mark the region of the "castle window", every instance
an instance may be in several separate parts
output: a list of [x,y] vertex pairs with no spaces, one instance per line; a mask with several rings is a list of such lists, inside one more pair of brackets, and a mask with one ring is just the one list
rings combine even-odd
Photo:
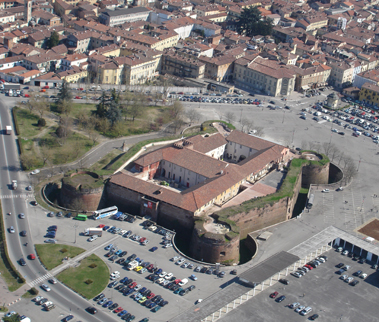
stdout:
[[225,256],[227,254],[224,252],[220,252],[220,256]]

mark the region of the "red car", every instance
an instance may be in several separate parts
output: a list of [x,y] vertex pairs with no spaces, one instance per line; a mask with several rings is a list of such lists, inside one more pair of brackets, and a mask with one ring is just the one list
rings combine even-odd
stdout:
[[130,288],[134,288],[138,285],[136,284],[138,283],[134,282],[130,284],[129,287]]
[[79,88],[80,91],[83,91],[85,89],[83,88]]
[[270,294],[270,298],[276,298],[279,293],[276,291]]
[[173,282],[176,284],[180,283],[182,281],[179,279],[177,279]]
[[35,258],[36,258],[34,254],[30,254],[29,257],[30,260],[35,260]]
[[306,267],[310,270],[314,269],[313,268],[311,265],[305,264],[307,265],[303,265]]
[[81,97],[79,96],[75,96],[75,99],[81,99]]
[[44,89],[49,89],[49,86],[47,85],[42,88]]
[[185,93],[182,92],[178,92],[179,95],[183,95]]
[[140,243],[144,242],[147,238],[143,237],[140,239]]
[[154,297],[156,295],[153,293],[151,293],[147,296],[145,297],[148,299],[150,299]]
[[98,228],[102,228],[106,226],[104,224],[100,224],[99,226],[98,224]]
[[121,307],[116,308],[113,312],[115,313],[118,313],[122,311],[124,309]]
[[154,264],[150,264],[147,268],[148,271],[151,272],[152,272],[152,271],[154,268]]
[[30,97],[30,95],[28,94],[24,94],[24,97]]

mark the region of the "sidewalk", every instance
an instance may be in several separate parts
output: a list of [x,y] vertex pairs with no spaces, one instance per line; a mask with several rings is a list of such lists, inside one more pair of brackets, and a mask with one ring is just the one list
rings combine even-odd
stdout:
[[7,286],[0,274],[0,305],[10,306],[11,305],[17,302],[21,299],[21,296],[27,292],[30,288],[29,284],[25,284],[17,290],[13,292],[9,291]]

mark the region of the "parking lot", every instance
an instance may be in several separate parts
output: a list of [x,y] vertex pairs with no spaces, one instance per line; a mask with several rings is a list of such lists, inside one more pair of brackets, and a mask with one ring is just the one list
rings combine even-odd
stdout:
[[[377,321],[378,310],[376,306],[379,281],[379,272],[371,268],[370,263],[361,264],[349,257],[341,255],[341,253],[332,250],[323,254],[329,258],[325,263],[313,269],[300,278],[288,275],[289,285],[277,283],[231,312],[221,319],[221,321],[239,321],[246,320],[253,315],[255,321],[303,321],[308,319],[314,314],[319,314],[319,321]],[[335,266],[340,263],[351,266],[345,274],[352,276],[359,282],[356,286],[352,286],[340,279],[341,275],[335,273],[340,269]],[[298,302],[302,305],[312,307],[312,312],[305,316],[296,313],[294,309],[289,308],[290,303]],[[277,298],[285,294],[285,300],[279,303],[269,295],[276,291],[278,292]],[[359,270],[368,274],[365,280],[352,274]]]
[[[131,294],[127,296],[114,288],[108,287],[103,292],[106,298],[116,303],[136,317],[136,322],[147,317],[156,321],[166,321],[169,317],[177,315],[183,310],[189,308],[199,299],[204,299],[216,291],[224,284],[234,277],[230,272],[232,268],[227,268],[225,278],[220,278],[213,274],[212,275],[193,271],[197,264],[186,259],[185,262],[192,263],[194,268],[182,268],[169,259],[179,255],[173,247],[164,248],[162,244],[163,236],[144,228],[142,224],[143,220],[138,219],[133,223],[108,218],[95,221],[89,219],[83,222],[63,217],[47,217],[46,213],[38,214],[35,221],[31,221],[34,243],[43,243],[46,228],[51,225],[58,225],[56,238],[58,243],[73,245],[87,249],[104,259],[109,268],[110,272],[118,271],[121,275],[117,280],[127,277],[143,287],[150,290],[156,295],[160,295],[168,304],[155,313],[131,298]],[[126,266],[117,264],[117,260],[111,261],[105,255],[109,252],[104,248],[111,243],[116,248],[127,252],[124,259],[134,254],[144,262],[148,262],[179,279],[187,278],[189,281],[184,288],[195,285],[195,289],[182,296],[175,294],[165,287],[146,279],[152,273],[147,271],[141,274],[133,270],[127,270]],[[124,230],[130,230],[135,234],[148,238],[149,242],[145,247],[139,242],[122,236],[104,231],[102,236],[91,242],[88,241],[88,236],[84,236],[83,232],[88,228],[96,227],[101,224],[118,227]],[[94,301],[89,301],[99,310],[111,312]],[[189,279],[192,274],[196,275],[197,281]],[[158,247],[156,251],[150,251],[154,247]]]

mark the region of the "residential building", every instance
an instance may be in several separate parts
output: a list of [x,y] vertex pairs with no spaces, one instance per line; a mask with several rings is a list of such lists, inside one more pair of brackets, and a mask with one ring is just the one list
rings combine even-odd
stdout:
[[201,61],[196,58],[190,58],[190,57],[177,54],[173,51],[167,51],[162,58],[162,73],[166,73],[181,77],[198,78],[203,78],[205,70],[205,63]]
[[370,83],[375,85],[379,85],[379,71],[377,70],[371,70],[357,74],[353,82],[353,86],[359,88],[359,89],[366,83]]
[[228,81],[232,80],[233,76],[233,70],[234,64],[233,64],[236,59],[233,55],[222,55],[210,58],[206,56],[200,56],[198,60],[205,63],[205,70],[204,77],[221,82],[222,81]]
[[341,89],[345,87],[351,86],[353,79],[354,70],[354,66],[351,65],[343,61],[335,61],[328,64],[332,69],[330,75],[329,84],[337,88]]
[[45,54],[29,56],[23,59],[22,66],[29,70],[39,70],[43,72],[47,72],[54,71],[54,72],[60,69],[61,60],[62,56],[58,54],[52,53],[43,53]]
[[363,84],[359,93],[359,100],[363,102],[371,105],[377,107],[379,106],[379,86],[371,83],[367,83]]
[[75,66],[78,67],[82,64],[86,63],[88,61],[88,57],[87,55],[82,53],[78,53],[78,54],[67,55],[66,57],[62,58],[61,63],[61,69],[62,71],[66,71],[71,69]]
[[296,76],[294,71],[286,66],[281,65],[276,61],[265,59],[257,55],[250,57],[245,57],[237,59],[234,63],[234,78],[235,86],[244,90],[255,93],[258,92],[276,97],[280,95],[287,96],[291,95],[294,89]]
[[[329,78],[331,71],[331,67],[319,64],[314,66],[306,68],[300,68],[296,66],[290,67],[296,72],[295,90],[300,92],[308,90],[308,89],[326,85],[327,81],[324,80]],[[329,76],[325,76],[326,73]]]
[[69,83],[84,83],[87,78],[88,74],[87,70],[84,70],[79,67],[75,65],[70,68],[72,69],[67,69],[61,72],[57,73],[58,78],[63,80],[64,79]]
[[105,25],[111,27],[123,24],[129,22],[142,21],[146,21],[149,15],[150,11],[148,8],[142,7],[135,7],[131,8],[116,10],[107,10],[99,15],[99,21]]

